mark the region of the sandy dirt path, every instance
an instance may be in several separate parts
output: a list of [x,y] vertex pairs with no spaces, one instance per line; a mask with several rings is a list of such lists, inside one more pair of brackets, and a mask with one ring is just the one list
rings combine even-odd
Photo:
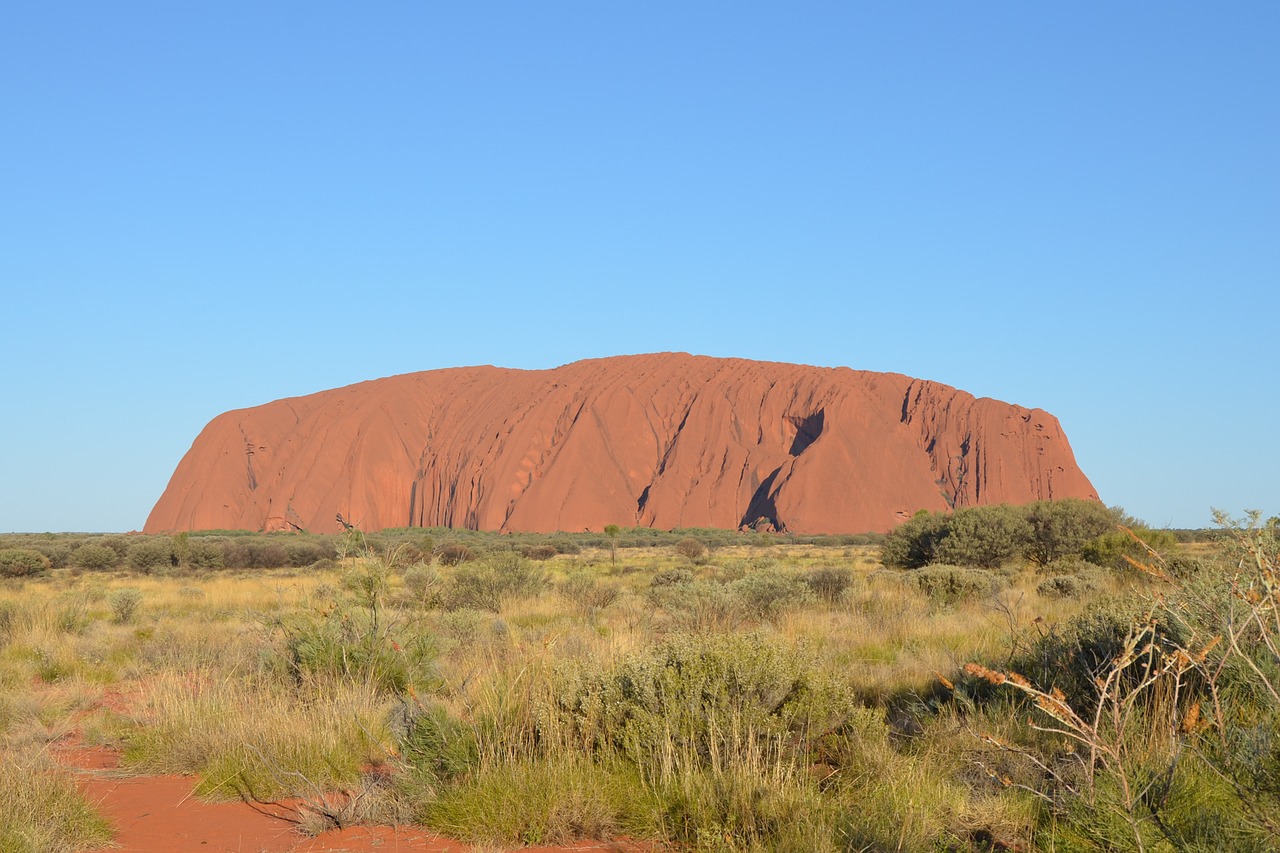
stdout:
[[[74,736],[65,739],[53,752],[59,761],[75,771],[79,788],[116,828],[115,844],[90,853],[468,853],[471,847],[412,827],[357,827],[326,832],[314,837],[304,836],[283,814],[241,802],[204,802],[193,795],[195,779],[181,776],[120,776],[118,753],[102,747],[85,746]],[[529,853],[562,853],[596,851],[611,853],[639,853],[654,850],[653,846],[617,841],[613,842],[584,842],[568,846],[521,848]]]

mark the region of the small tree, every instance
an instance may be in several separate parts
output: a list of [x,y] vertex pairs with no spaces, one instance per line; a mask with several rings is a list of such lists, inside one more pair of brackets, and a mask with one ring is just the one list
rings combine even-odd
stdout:
[[604,526],[603,531],[609,541],[609,545],[611,557],[611,562],[616,566],[617,558],[617,554],[618,540],[621,530],[617,524],[609,524]]

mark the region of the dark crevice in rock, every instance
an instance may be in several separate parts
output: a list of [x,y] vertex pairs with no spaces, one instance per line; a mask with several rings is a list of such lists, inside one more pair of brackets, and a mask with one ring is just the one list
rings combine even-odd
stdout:
[[820,409],[815,413],[804,418],[794,417],[788,418],[789,422],[798,430],[788,452],[790,456],[797,457],[816,441],[821,435],[823,431],[825,418],[825,409]]

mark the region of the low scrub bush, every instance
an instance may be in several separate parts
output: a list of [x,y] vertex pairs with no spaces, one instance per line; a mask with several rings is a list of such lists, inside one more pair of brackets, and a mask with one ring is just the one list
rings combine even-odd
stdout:
[[674,547],[676,554],[698,564],[704,564],[708,555],[708,548],[701,540],[691,537],[687,537],[678,541]]
[[986,570],[951,565],[937,564],[911,571],[906,577],[908,581],[929,597],[935,603],[948,605],[972,598],[990,595],[1004,585],[998,576]]
[[576,555],[580,554],[582,550],[578,543],[572,539],[565,537],[552,539],[550,545],[555,548],[558,554],[572,555]]
[[623,754],[654,780],[670,776],[684,766],[712,766],[719,756],[734,755],[745,735],[763,742],[782,736],[803,752],[803,744],[841,726],[854,707],[852,694],[819,671],[808,654],[799,647],[783,647],[755,635],[675,636],[652,649],[636,652],[605,673],[578,673],[562,694],[561,712],[578,731],[577,742],[591,744],[598,752]]
[[651,578],[651,588],[656,589],[666,586],[689,584],[694,582],[695,576],[692,570],[681,567],[662,569]]
[[39,542],[32,544],[32,548],[45,555],[50,561],[51,568],[66,568],[70,563],[70,556],[75,547],[68,542],[56,540],[55,541]]
[[140,572],[148,573],[161,568],[169,568],[177,565],[172,543],[168,537],[147,537],[130,545],[127,552],[126,561],[129,567]]
[[937,544],[934,554],[936,562],[992,569],[998,567],[1020,553],[1031,540],[1032,528],[1020,508],[1004,505],[978,507],[968,507],[956,510],[946,522],[946,534]]
[[881,560],[887,568],[920,568],[936,561],[936,552],[939,544],[948,532],[948,515],[941,513],[931,513],[922,509],[910,519],[892,530],[886,537],[881,549]]
[[120,557],[116,550],[106,545],[94,543],[86,543],[73,550],[68,558],[69,565],[90,570],[105,570],[117,566],[120,562]]
[[1036,588],[1039,595],[1049,598],[1060,598],[1073,599],[1080,598],[1096,589],[1097,583],[1091,575],[1083,573],[1051,575],[1040,582]]
[[760,620],[774,620],[783,613],[812,603],[814,596],[807,583],[801,577],[770,571],[758,571],[749,573],[728,585],[728,592],[736,597],[749,618]]
[[108,593],[107,602],[112,614],[112,620],[118,624],[127,624],[132,622],[144,598],[141,590],[133,587],[123,587]]
[[645,594],[650,606],[665,613],[673,630],[680,632],[703,634],[711,632],[731,631],[740,625],[748,615],[741,598],[730,585],[706,580],[693,580],[690,575],[690,580],[666,579],[670,582],[657,583],[658,577],[654,578],[656,585],[651,585]]
[[471,548],[461,543],[452,542],[443,544],[435,550],[435,559],[445,566],[456,566],[474,560],[475,555]]
[[411,601],[418,606],[428,608],[437,606],[440,602],[443,579],[439,572],[432,566],[424,563],[417,563],[405,569],[403,580],[405,592]]
[[463,609],[486,610],[498,614],[510,603],[535,596],[544,590],[549,584],[545,571],[513,552],[497,552],[482,561],[458,566],[446,585],[444,593],[444,606],[450,610]]
[[186,565],[193,569],[200,571],[216,570],[224,568],[226,564],[226,558],[222,543],[200,539],[189,540],[187,548]]
[[33,549],[10,549],[0,549],[0,576],[9,578],[30,576],[49,569],[51,564],[49,559],[43,554]]
[[1151,550],[1162,556],[1173,551],[1177,546],[1176,537],[1168,531],[1145,528],[1126,528],[1106,533],[1092,540],[1082,548],[1082,556],[1088,561],[1104,568],[1128,570],[1134,565],[1130,561],[1146,562],[1150,559],[1149,554]]
[[577,571],[570,574],[559,586],[559,592],[564,599],[569,602],[583,615],[592,615],[614,603],[620,595],[619,587],[611,583],[601,583],[597,577],[586,571]]
[[853,584],[853,571],[847,566],[821,566],[810,571],[805,577],[805,581],[816,596],[828,604],[834,604],[840,601],[846,594]]
[[478,765],[479,752],[474,729],[451,716],[444,707],[436,703],[423,704],[406,698],[398,704],[392,716],[392,730],[399,746],[399,757],[424,781],[433,786],[454,781],[473,770]]
[[275,641],[268,663],[285,671],[293,683],[304,686],[335,681],[399,695],[409,690],[428,691],[439,685],[435,645],[430,636],[391,617],[384,611],[382,602],[386,591],[385,567],[368,560],[349,569],[342,577],[343,593],[338,599],[311,609],[285,614],[269,624]]
[[545,561],[557,556],[560,552],[555,545],[547,544],[540,545],[530,545],[526,546],[521,549],[521,555],[527,559],[538,561]]
[[1116,514],[1098,502],[1078,499],[1062,499],[1050,501],[1041,501],[1028,505],[1025,510],[1031,529],[1030,537],[1024,551],[1027,558],[1037,564],[1044,565],[1070,555],[1079,555],[1086,544],[1100,536],[1115,529],[1118,520]]
[[[1172,651],[1188,638],[1185,629],[1174,622],[1147,617],[1136,602],[1118,601],[1106,606],[1096,607],[1050,630],[1012,661],[1010,668],[1046,689],[1056,688],[1062,692],[1067,703],[1076,708],[1089,708],[1097,703],[1099,679],[1105,677],[1128,643],[1135,628],[1142,645],[1151,644],[1156,651]],[[1141,673],[1135,670],[1129,678],[1141,678]]]

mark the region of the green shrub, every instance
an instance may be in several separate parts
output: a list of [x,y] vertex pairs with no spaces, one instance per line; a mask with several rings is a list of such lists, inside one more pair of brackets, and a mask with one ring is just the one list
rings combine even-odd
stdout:
[[535,596],[547,587],[548,579],[545,572],[522,557],[511,552],[498,552],[477,563],[458,566],[444,591],[444,605],[449,610],[463,609],[486,610],[498,614],[509,602]]
[[[1138,631],[1143,642],[1153,642],[1157,649],[1171,651],[1186,640],[1186,627],[1167,620],[1147,621],[1134,603],[1114,602],[1109,605],[1097,607],[1051,630],[1011,662],[1011,668],[1045,690],[1055,687],[1063,691],[1068,704],[1079,711],[1097,706],[1098,679],[1104,677],[1124,647],[1132,629]],[[1141,666],[1128,673],[1132,679],[1142,676]]]
[[36,550],[28,549],[6,548],[0,550],[0,577],[7,577],[11,578],[29,576],[49,569],[51,564],[49,559],[43,554]]
[[657,588],[665,586],[694,583],[695,576],[692,570],[681,567],[663,569],[656,573],[651,581],[651,588]]
[[410,566],[405,570],[403,579],[405,590],[415,604],[424,607],[433,607],[439,604],[443,580],[439,572],[432,566],[423,563],[419,563]]
[[126,561],[131,568],[147,573],[160,568],[168,568],[177,565],[171,540],[167,537],[147,537],[130,545],[127,552]]
[[1072,599],[1079,598],[1095,590],[1097,586],[1096,582],[1087,574],[1060,574],[1047,577],[1037,585],[1037,593],[1048,598],[1065,598]]
[[1031,528],[1031,535],[1024,552],[1030,561],[1043,565],[1069,555],[1079,555],[1087,543],[1114,529],[1117,522],[1115,514],[1099,502],[1076,499],[1061,499],[1050,501],[1040,501],[1025,507],[1026,518]]
[[[753,635],[676,636],[650,649],[635,652],[606,673],[579,673],[577,683],[565,689],[561,711],[578,730],[578,742],[593,744],[597,750],[618,751],[644,770],[652,780],[673,769],[663,763],[677,760],[706,767],[715,755],[732,755],[742,744],[738,738],[745,733],[764,742],[776,736],[788,735],[799,749],[802,742],[838,728],[854,707],[852,694],[819,673],[807,652]],[[686,758],[672,756],[673,747]]]
[[435,557],[442,565],[455,566],[474,560],[475,556],[471,548],[464,544],[455,542],[441,544],[435,551]]
[[701,541],[692,537],[687,537],[680,540],[675,544],[674,549],[677,555],[684,557],[692,561],[696,564],[704,560],[708,553],[707,546]]
[[1023,550],[1031,538],[1032,528],[1019,508],[1003,505],[968,507],[957,510],[947,522],[946,535],[938,542],[934,554],[935,562],[984,568],[996,568]]
[[290,541],[284,545],[287,565],[300,568],[311,566],[322,560],[336,560],[337,550],[332,540],[310,540]]
[[774,620],[783,612],[812,603],[813,595],[807,583],[802,578],[771,571],[758,571],[749,573],[728,585],[729,592],[737,597],[749,617],[759,620]]
[[698,634],[729,631],[738,627],[748,615],[740,597],[730,585],[704,580],[690,580],[686,582],[677,581],[653,585],[645,592],[650,606],[666,612],[674,630]]
[[919,568],[934,562],[938,545],[948,532],[949,515],[942,513],[932,513],[922,509],[910,519],[897,527],[888,534],[882,546],[881,559],[884,566],[892,568]]
[[1165,559],[1164,570],[1173,577],[1186,580],[1195,578],[1205,572],[1208,567],[1208,562],[1188,555],[1176,554]]
[[143,594],[139,589],[132,587],[125,587],[114,590],[108,594],[107,601],[114,622],[118,624],[127,624],[132,622],[143,599]]
[[119,564],[120,558],[116,550],[106,545],[94,543],[87,543],[74,549],[68,558],[70,565],[90,570],[103,570],[115,567]]
[[616,601],[620,593],[619,587],[609,584],[603,584],[592,574],[586,571],[577,571],[570,574],[559,586],[559,592],[568,601],[572,603],[579,612],[588,615],[594,614]]
[[582,549],[574,540],[566,537],[562,537],[551,540],[550,546],[555,548],[558,554],[575,555],[580,554]]
[[849,567],[841,566],[822,566],[812,570],[804,579],[814,594],[829,604],[835,604],[844,596],[853,583],[853,572]]
[[1103,567],[1123,570],[1132,568],[1131,559],[1145,564],[1151,561],[1148,548],[1162,555],[1177,548],[1176,537],[1169,531],[1138,527],[1130,530],[1115,530],[1101,535],[1087,543],[1082,549],[1082,556],[1090,562]]
[[556,556],[560,553],[555,545],[547,544],[540,545],[528,545],[521,549],[521,555],[527,559],[539,561],[544,561],[552,558]]
[[196,570],[216,570],[224,568],[226,564],[225,554],[221,543],[199,539],[189,541],[187,548],[187,565]]
[[412,688],[419,691],[434,689],[438,681],[435,646],[430,637],[419,631],[412,631],[394,622],[381,621],[377,611],[354,606],[347,600],[324,610],[291,614],[276,623],[275,659],[295,683],[308,684],[336,679],[390,693],[403,693]]
[[70,556],[75,547],[71,544],[63,541],[52,541],[50,542],[40,542],[32,545],[33,548],[43,554],[49,559],[51,568],[63,568],[69,566]]
[[908,575],[908,581],[922,591],[934,602],[947,605],[971,598],[990,595],[1002,585],[998,577],[987,570],[940,564],[936,564],[912,571]]

